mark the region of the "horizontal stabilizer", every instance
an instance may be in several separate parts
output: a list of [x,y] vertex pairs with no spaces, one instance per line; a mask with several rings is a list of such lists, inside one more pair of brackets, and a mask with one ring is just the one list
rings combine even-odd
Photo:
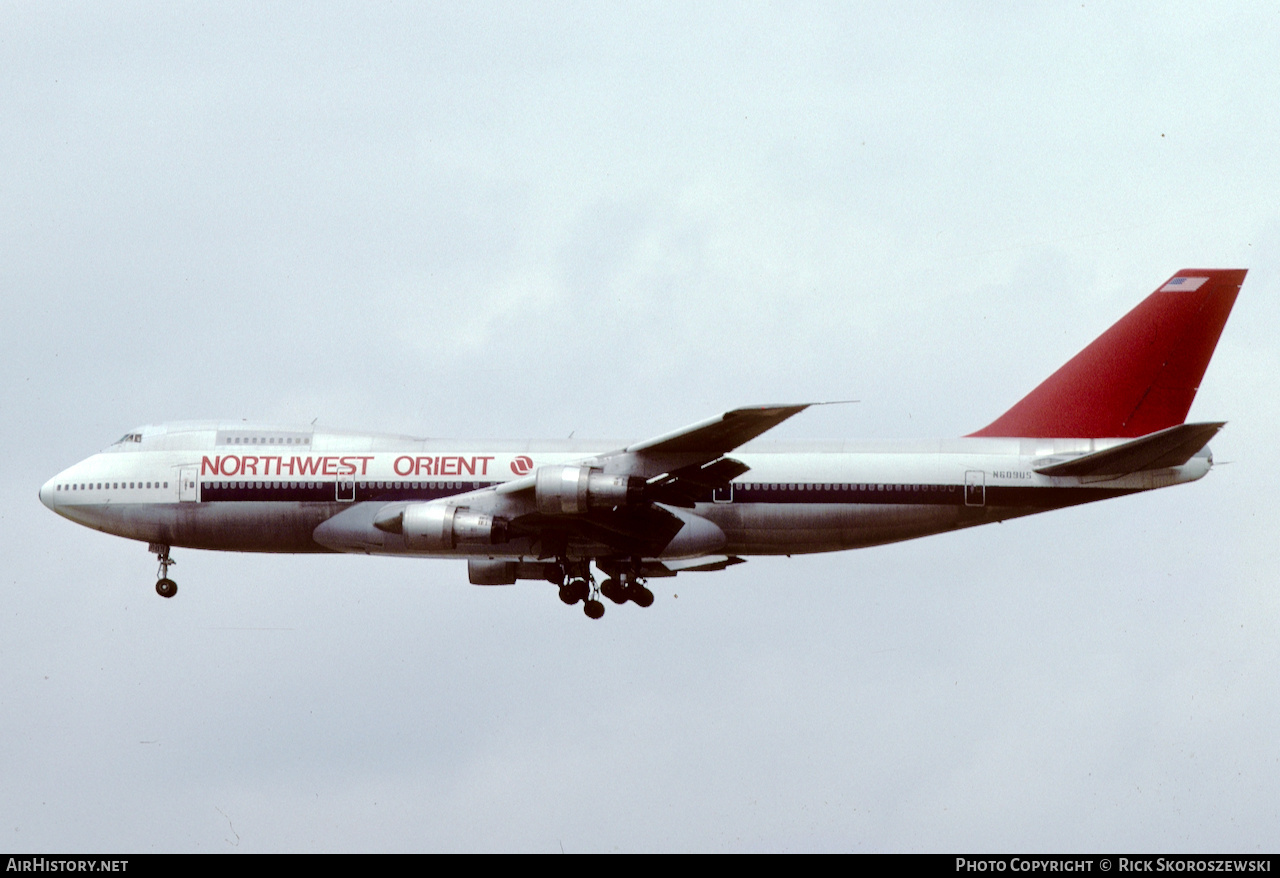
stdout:
[[1226,422],[1182,424],[1149,434],[1108,449],[1091,453],[1071,460],[1035,467],[1035,472],[1052,476],[1126,475],[1131,473],[1183,465],[1209,442]]

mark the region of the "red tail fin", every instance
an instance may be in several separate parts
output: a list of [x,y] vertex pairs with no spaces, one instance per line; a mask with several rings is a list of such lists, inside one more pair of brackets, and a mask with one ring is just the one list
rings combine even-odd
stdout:
[[1184,270],[1177,274],[990,425],[970,435],[992,437],[1082,438],[1087,437],[1137,437],[1183,423],[1248,270]]

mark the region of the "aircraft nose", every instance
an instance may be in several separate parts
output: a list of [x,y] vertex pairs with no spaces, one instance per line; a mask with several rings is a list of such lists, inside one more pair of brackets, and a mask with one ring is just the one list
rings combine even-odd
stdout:
[[51,479],[40,488],[39,497],[42,503],[48,508],[56,511],[55,494],[55,486],[56,476],[55,479]]

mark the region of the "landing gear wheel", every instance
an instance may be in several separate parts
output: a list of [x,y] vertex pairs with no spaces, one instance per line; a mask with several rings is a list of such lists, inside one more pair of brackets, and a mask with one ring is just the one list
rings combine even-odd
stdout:
[[654,601],[654,594],[646,587],[637,583],[628,589],[628,598],[639,607],[646,608],[652,605]]
[[628,600],[629,596],[627,588],[615,578],[607,578],[600,588],[600,594],[607,598],[615,604],[623,604]]
[[590,596],[590,588],[588,582],[583,579],[572,579],[559,589],[560,599],[565,603],[570,605],[587,600]]
[[177,584],[168,578],[168,569],[177,563],[170,557],[170,546],[163,544],[153,543],[148,545],[148,550],[156,555],[159,563],[158,578],[156,585],[156,591],[161,597],[172,598],[177,592]]
[[604,615],[605,609],[603,603],[598,600],[593,599],[585,600],[584,607],[584,612],[590,619],[599,619]]

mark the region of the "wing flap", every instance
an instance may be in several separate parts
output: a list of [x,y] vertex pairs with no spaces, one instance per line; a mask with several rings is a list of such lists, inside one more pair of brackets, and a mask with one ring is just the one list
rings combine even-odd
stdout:
[[657,555],[685,525],[684,520],[654,504],[593,510],[583,514],[567,516],[549,516],[538,512],[516,517],[510,525],[513,532],[526,534],[542,541],[546,556],[562,554],[568,539],[575,538],[598,542],[624,555]]
[[726,487],[733,479],[749,471],[750,467],[732,458],[721,458],[710,463],[685,467],[655,478],[646,487],[643,494],[646,501],[665,503],[686,508],[693,508],[698,500],[707,498],[709,492]]

